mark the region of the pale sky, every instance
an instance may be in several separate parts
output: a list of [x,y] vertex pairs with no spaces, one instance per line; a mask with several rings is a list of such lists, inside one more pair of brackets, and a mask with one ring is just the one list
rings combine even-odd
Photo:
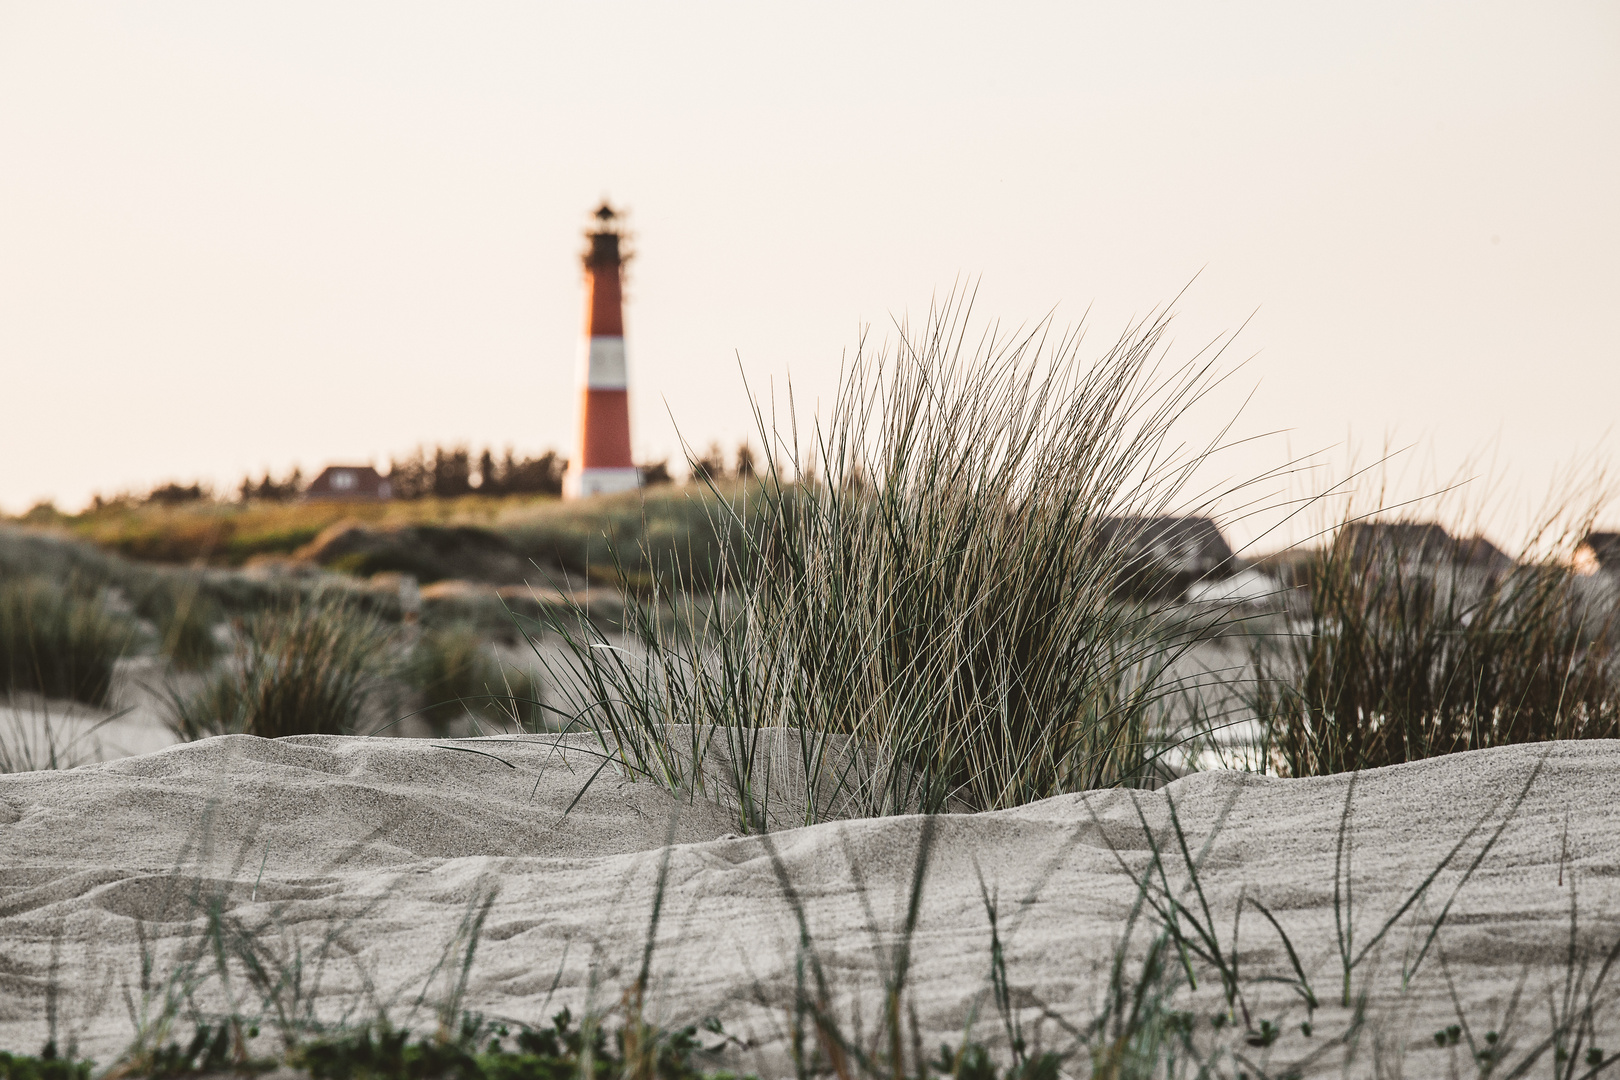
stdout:
[[737,361],[758,385],[790,375],[801,399],[827,398],[863,324],[877,336],[962,278],[980,278],[978,311],[1007,325],[1088,316],[1095,348],[1199,275],[1180,307],[1179,353],[1254,316],[1231,356],[1249,361],[1189,431],[1214,430],[1252,389],[1239,432],[1288,431],[1227,455],[1231,476],[1255,475],[1302,451],[1419,442],[1438,476],[1485,450],[1531,495],[1578,454],[1620,463],[1620,4],[1608,3],[756,4],[62,3],[0,3],[0,507],[16,513],[44,496],[75,508],[93,493],[201,477],[229,487],[245,472],[375,459],[440,441],[567,451],[573,441],[573,364],[581,320],[580,235],[587,212],[604,193],[629,206],[637,239],[626,315],[637,457],[677,456],[676,423],[691,443],[734,442],[749,429]]

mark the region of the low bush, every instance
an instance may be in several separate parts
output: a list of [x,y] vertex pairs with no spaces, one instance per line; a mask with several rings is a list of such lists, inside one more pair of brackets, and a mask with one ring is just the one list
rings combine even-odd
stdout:
[[[577,584],[626,586],[643,598],[658,589],[710,590],[716,585],[715,574],[726,561],[721,548],[738,543],[738,522],[718,508],[719,501],[732,500],[751,485],[743,481],[726,481],[708,485],[661,486],[619,496],[538,504],[511,520],[501,529],[519,552],[542,566],[560,566]],[[536,586],[551,585],[544,571],[535,569],[525,575]]]
[[51,1043],[38,1055],[18,1055],[0,1051],[0,1080],[90,1080],[93,1072],[93,1062],[60,1055],[55,1045]]
[[32,691],[51,697],[67,698],[102,707],[109,699],[115,662],[132,642],[133,625],[110,612],[94,598],[82,596],[54,582],[38,577],[0,583],[0,677],[7,692]]
[[213,629],[222,617],[212,597],[202,591],[200,581],[192,577],[178,579],[165,575],[135,599],[135,609],[157,627],[159,651],[181,669],[194,671],[208,668],[218,656],[219,648]]
[[377,525],[490,523],[508,515],[518,515],[555,500],[533,495],[488,496],[472,495],[454,499],[362,501],[327,500],[232,503],[204,502],[170,506],[115,503],[54,520],[56,525],[102,549],[138,559],[182,564],[239,565],[257,555],[288,555],[310,542],[332,524],[350,518]]
[[113,585],[133,594],[149,586],[160,576],[160,571],[133,563],[55,528],[44,529],[26,528],[0,523],[0,581],[33,577],[48,579],[59,583],[70,581],[83,588],[97,588]]
[[[289,1056],[289,1063],[308,1072],[312,1080],[389,1080],[419,1077],[458,1077],[464,1080],[558,1080],[585,1075],[585,1069],[601,1080],[736,1080],[735,1074],[704,1069],[705,1047],[696,1025],[667,1032],[641,1023],[611,1030],[590,1017],[582,1025],[564,1008],[548,1026],[530,1027],[485,1022],[467,1015],[455,1037],[411,1039],[410,1032],[383,1024],[304,1044]],[[706,1031],[724,1034],[712,1020]]]
[[348,597],[327,594],[285,603],[249,617],[240,624],[235,656],[194,695],[172,694],[170,702],[170,725],[185,740],[219,734],[244,733],[270,738],[304,734],[352,734],[361,723],[364,710],[376,689],[389,636],[386,626]]
[[1263,764],[1286,776],[1317,775],[1400,763],[1447,753],[1522,742],[1620,737],[1620,608],[1561,560],[1543,559],[1488,572],[1455,562],[1358,551],[1351,531],[1344,530],[1302,566],[1310,584],[1305,616],[1276,644],[1253,649],[1243,692],[1261,725]]
[[493,654],[485,637],[473,626],[464,623],[425,630],[411,650],[405,665],[407,680],[422,697],[423,707],[420,714],[441,734],[457,719],[469,718],[475,726],[485,723],[525,728],[539,719],[537,682],[525,672],[504,667]]

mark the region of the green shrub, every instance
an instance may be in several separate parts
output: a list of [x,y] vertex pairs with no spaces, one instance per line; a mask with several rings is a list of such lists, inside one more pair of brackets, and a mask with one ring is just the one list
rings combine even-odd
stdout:
[[1581,580],[1567,564],[1546,559],[1489,573],[1445,560],[1424,560],[1360,553],[1345,530],[1314,555],[1304,568],[1310,584],[1306,618],[1276,647],[1257,646],[1251,655],[1246,696],[1262,727],[1263,757],[1282,776],[1318,775],[1394,764],[1460,751],[1529,741],[1620,737],[1620,613],[1607,598],[1587,596]]
[[461,623],[425,631],[411,650],[406,665],[407,680],[421,695],[424,706],[420,714],[441,734],[455,720],[466,716],[476,723],[528,725],[539,718],[536,706],[538,686],[526,673],[503,668],[478,630],[472,625]]
[[201,591],[200,583],[194,579],[178,580],[166,576],[136,599],[136,610],[155,624],[158,632],[160,652],[184,670],[202,670],[211,665],[218,656],[219,648],[213,633],[214,626],[220,619],[219,608],[210,596]]
[[[583,1075],[588,1063],[591,1075],[602,1080],[744,1080],[734,1074],[702,1068],[707,1053],[696,1025],[669,1031],[638,1022],[611,1030],[598,1023],[579,1023],[566,1008],[555,1016],[550,1026],[527,1027],[483,1022],[466,1016],[456,1037],[411,1038],[411,1032],[382,1023],[306,1043],[289,1055],[289,1063],[307,1072],[315,1080],[407,1080],[418,1077],[458,1077],[464,1080],[564,1080]],[[723,1035],[723,1029],[711,1019],[703,1030]]]
[[364,709],[376,687],[380,666],[389,638],[384,625],[350,598],[319,595],[266,610],[242,622],[234,659],[196,694],[171,696],[171,726],[182,738],[195,739],[217,734],[243,733],[272,738],[303,734],[350,734],[360,724]]
[[6,692],[31,691],[101,706],[108,702],[115,663],[129,645],[133,629],[129,622],[108,612],[102,605],[41,577],[0,583],[0,674]]
[[0,1080],[90,1080],[94,1066],[93,1062],[72,1057],[61,1057],[54,1043],[48,1043],[39,1056],[17,1055],[0,1051]]
[[[714,572],[724,563],[720,548],[737,542],[736,524],[717,504],[742,492],[748,485],[737,481],[711,485],[663,486],[611,497],[539,504],[499,528],[519,552],[542,566],[560,566],[580,584],[626,585],[638,596],[650,596],[656,587],[706,590],[715,586]],[[544,571],[536,569],[529,579],[536,587],[552,585]]]

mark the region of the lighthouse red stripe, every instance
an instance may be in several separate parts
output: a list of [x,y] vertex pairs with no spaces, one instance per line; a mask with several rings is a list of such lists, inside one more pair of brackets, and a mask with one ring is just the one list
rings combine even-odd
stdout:
[[583,468],[632,468],[627,390],[587,389],[583,392],[581,407],[581,464]]
[[587,336],[623,337],[622,303],[620,273],[618,266],[587,268]]

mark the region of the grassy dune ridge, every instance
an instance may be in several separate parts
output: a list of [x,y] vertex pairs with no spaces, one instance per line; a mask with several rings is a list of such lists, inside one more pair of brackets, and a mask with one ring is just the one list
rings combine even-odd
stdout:
[[[538,580],[547,568],[561,568],[599,582],[616,581],[616,563],[644,586],[657,566],[667,575],[679,560],[688,576],[711,561],[716,540],[710,506],[715,496],[707,485],[667,485],[630,495],[575,502],[534,495],[480,496],[385,501],[217,502],[203,500],[171,505],[118,503],[72,515],[34,511],[21,523],[56,530],[132,559],[160,564],[240,567],[259,557],[287,557],[305,549],[330,528],[351,522],[383,533],[417,527],[460,527],[481,530],[508,546],[519,559],[542,567],[529,572]],[[722,490],[734,489],[740,481],[721,482]],[[352,567],[363,570],[396,567]]]
[[472,497],[390,501],[315,500],[299,502],[219,502],[204,500],[169,505],[116,503],[72,515],[34,513],[30,523],[55,526],[108,550],[144,561],[239,566],[257,554],[288,555],[313,540],[323,529],[347,518],[378,525],[429,523],[489,524],[503,517],[553,500],[543,496]]

